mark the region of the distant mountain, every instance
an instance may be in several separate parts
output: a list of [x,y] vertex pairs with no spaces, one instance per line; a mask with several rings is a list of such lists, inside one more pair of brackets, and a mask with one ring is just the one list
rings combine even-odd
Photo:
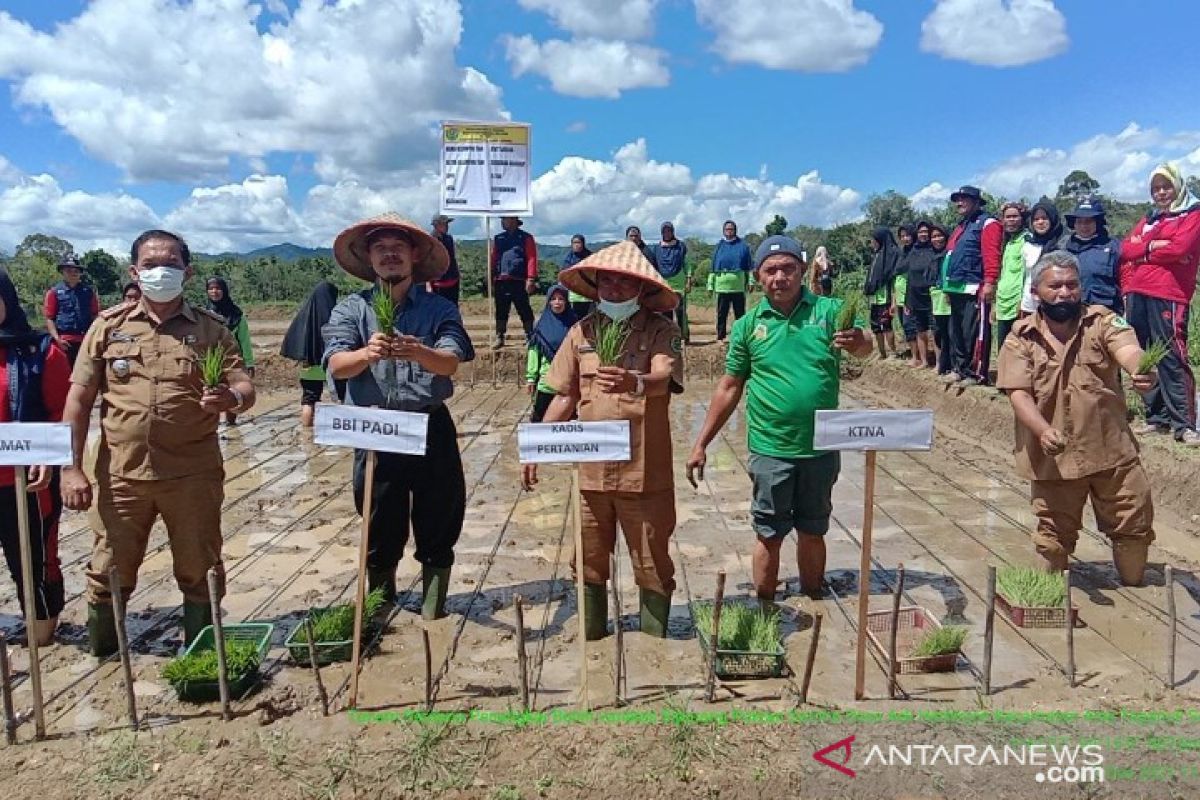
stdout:
[[[195,258],[202,260],[214,260],[220,258],[231,258],[248,260],[273,257],[279,261],[289,262],[304,258],[332,258],[332,248],[310,248],[290,243],[281,243],[242,253],[229,252],[218,254],[196,253]],[[539,260],[556,262],[560,262],[570,248],[566,246],[538,243]],[[484,240],[456,239],[456,246],[465,249],[484,248],[485,244]]]

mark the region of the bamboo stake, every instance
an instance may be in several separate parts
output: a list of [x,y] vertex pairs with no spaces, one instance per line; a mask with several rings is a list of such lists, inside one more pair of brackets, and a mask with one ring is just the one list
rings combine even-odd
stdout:
[[876,465],[877,452],[869,450],[865,452],[864,483],[864,503],[858,595],[858,620],[856,642],[855,699],[860,700],[864,698],[865,682],[865,653],[871,571],[871,555]]
[[807,656],[800,698],[802,704],[807,704],[807,700],[819,642],[823,616],[822,612],[815,612],[812,636]]
[[573,508],[573,524],[574,530],[577,600],[578,622],[578,645],[580,676],[580,701],[585,711],[590,709],[588,681],[587,646],[584,613],[585,597],[581,505],[578,468],[576,466],[573,476],[571,490],[571,500]]
[[422,627],[422,640],[424,653],[425,675],[425,712],[432,712],[433,704],[432,652],[427,628]]
[[986,602],[984,640],[984,659],[982,679],[982,688],[984,696],[991,696],[991,678],[993,651],[997,568],[993,565],[989,565]]
[[1165,584],[1167,605],[1169,621],[1167,648],[1167,685],[1168,689],[1174,689],[1176,684],[1176,649],[1177,627],[1177,614],[1174,590],[1174,577],[1172,565],[1166,565],[1165,570]]
[[113,604],[119,653],[122,667],[123,679],[127,697],[127,713],[130,725],[134,729],[138,728],[138,719],[131,662],[126,624],[126,609],[124,597],[121,589],[116,567],[112,567],[109,571],[109,585]]
[[720,623],[720,618],[726,579],[726,574],[724,570],[719,570],[717,576],[717,586],[714,601],[712,620],[712,629],[710,633],[708,674],[706,684],[706,701],[710,703],[714,702],[716,683],[716,665],[718,654]]
[[207,577],[212,617],[212,628],[214,640],[214,645],[218,661],[218,673],[219,691],[222,710],[222,720],[227,721],[232,719],[230,707],[230,693],[228,681],[226,652],[216,572],[215,567],[209,569]]
[[1076,671],[1074,645],[1073,602],[1069,566],[1063,573],[1065,588],[1066,620],[1067,671],[1068,683],[1069,687],[1074,688],[1075,684]]
[[349,708],[357,709],[359,676],[362,652],[361,643],[364,622],[363,617],[365,598],[366,568],[370,524],[372,516],[376,454],[375,450],[368,450],[366,455],[364,493],[357,581],[356,585],[354,637],[352,644],[352,669]]
[[0,630],[0,694],[2,694],[4,718],[5,722],[5,736],[7,744],[12,745],[16,743],[16,733],[17,723],[14,712],[13,705],[11,679],[11,669],[8,654],[8,641],[4,632]]
[[516,634],[517,648],[518,670],[522,711],[527,713],[530,709],[529,700],[529,693],[523,607],[523,598],[517,594],[514,599],[514,603],[516,618]]
[[28,487],[25,467],[18,466],[14,468],[15,480],[15,491],[23,581],[24,611],[29,667],[29,674],[32,691],[35,723],[35,736],[37,740],[44,739],[46,731],[42,689],[39,649],[36,635],[37,617],[32,560],[32,539],[28,501]]
[[618,587],[618,568],[615,549],[610,555],[610,585],[613,608],[614,642],[614,705],[620,707],[624,701],[622,693],[623,665],[623,633],[621,621],[621,615],[620,595]]
[[312,623],[311,616],[306,616],[304,622],[306,633],[310,663],[322,708],[322,716],[329,717],[329,699],[323,681],[318,661],[314,630]]
[[905,572],[902,562],[898,567],[896,575],[891,616],[891,625],[889,638],[888,695],[889,699],[894,699],[897,687],[897,645],[899,613],[904,583]]

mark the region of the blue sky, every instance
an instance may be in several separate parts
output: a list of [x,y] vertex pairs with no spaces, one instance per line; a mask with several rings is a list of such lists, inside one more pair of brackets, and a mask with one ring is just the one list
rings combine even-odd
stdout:
[[[1200,111],[1188,86],[1200,60],[1187,45],[1169,46],[1151,36],[1145,4],[1121,0],[795,0],[378,0],[365,4],[262,0],[259,14],[244,0],[55,0],[6,0],[0,11],[0,250],[37,229],[117,250],[145,224],[173,225],[203,249],[243,249],[286,240],[322,245],[352,220],[391,207],[420,220],[436,210],[436,119],[451,117],[495,118],[501,114],[534,125],[535,210],[527,227],[549,240],[577,231],[608,236],[634,221],[651,231],[669,217],[687,234],[714,238],[727,215],[756,227],[778,211],[794,222],[828,225],[855,218],[868,194],[894,188],[927,205],[964,180],[1012,197],[1049,191],[1070,168],[1088,168],[1113,194],[1138,199],[1153,161],[1178,158],[1187,172],[1200,172]],[[1200,27],[1200,3],[1170,0],[1154,4],[1153,22],[1182,32]],[[470,236],[476,227],[463,220],[456,231]]]

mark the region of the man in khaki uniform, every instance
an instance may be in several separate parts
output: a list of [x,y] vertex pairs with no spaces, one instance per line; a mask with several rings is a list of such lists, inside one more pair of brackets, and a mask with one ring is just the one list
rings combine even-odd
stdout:
[[1064,571],[1077,543],[1084,504],[1090,496],[1099,528],[1111,539],[1114,564],[1124,585],[1141,585],[1149,546],[1154,539],[1151,491],[1127,417],[1119,370],[1130,373],[1134,387],[1143,392],[1155,385],[1155,374],[1137,374],[1142,352],[1133,329],[1124,319],[1103,306],[1082,304],[1078,261],[1067,251],[1055,251],[1041,258],[1032,273],[1032,290],[1039,302],[1039,310],[1015,324],[1001,349],[997,387],[1008,392],[1016,417],[1016,463],[1019,474],[1030,479],[1033,506],[1038,522],[1033,544],[1049,571]]
[[[606,635],[608,581],[618,522],[628,545],[641,600],[641,632],[665,638],[675,579],[668,543],[676,522],[669,411],[669,396],[683,391],[680,329],[661,313],[673,310],[678,298],[633,242],[626,241],[601,250],[559,274],[559,280],[570,290],[598,302],[597,310],[570,329],[544,380],[558,393],[544,416],[544,423],[567,421],[577,414],[581,421],[630,420],[632,460],[625,462],[586,463],[578,465],[582,515],[585,637],[592,641]],[[602,366],[595,346],[597,325],[627,322],[630,331],[616,366]],[[525,465],[523,483],[530,490],[537,481],[537,465]]]
[[[88,331],[73,372],[63,421],[71,423],[75,463],[62,472],[62,496],[67,509],[88,510],[96,541],[87,573],[89,606],[88,627],[91,653],[102,658],[115,652],[117,644],[107,571],[115,565],[125,597],[133,592],[153,522],[160,514],[167,528],[176,580],[184,596],[184,634],[187,643],[211,620],[206,577],[209,569],[215,566],[223,584],[220,519],[224,473],[216,430],[222,412],[244,412],[254,403],[254,389],[243,367],[238,346],[219,316],[188,304],[182,296],[183,282],[193,275],[187,244],[175,234],[157,230],[144,233],[132,245],[130,274],[143,290],[141,302],[114,307],[102,313]],[[101,433],[95,473],[97,488],[94,507],[92,486],[81,467],[91,411],[98,394],[101,398]],[[199,361],[212,346],[224,350],[225,368],[221,383],[216,388],[203,387]]]

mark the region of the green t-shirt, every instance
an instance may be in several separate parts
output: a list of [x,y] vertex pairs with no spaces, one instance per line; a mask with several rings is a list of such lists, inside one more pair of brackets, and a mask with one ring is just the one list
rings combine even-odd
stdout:
[[1025,264],[1023,252],[1024,242],[1023,234],[1006,240],[1003,249],[1000,275],[996,289],[995,304],[996,320],[1017,320],[1025,278]]
[[301,367],[299,374],[299,380],[309,380],[326,381],[326,372],[319,364],[306,367]]
[[726,374],[745,380],[747,444],[752,453],[780,458],[811,458],[824,454],[813,450],[814,416],[817,409],[834,409],[838,406],[841,352],[831,346],[843,300],[817,296],[804,289],[801,298],[790,317],[784,317],[765,298],[733,325],[726,361]]
[[907,291],[907,283],[908,281],[907,274],[896,275],[893,281],[893,296],[896,306],[904,307]]
[[949,299],[943,291],[935,287],[931,287],[930,293],[932,304],[932,312],[934,316],[950,316],[952,311]]
[[742,271],[731,272],[709,273],[707,283],[707,290],[717,293],[736,293],[745,292],[750,283],[750,274]]

